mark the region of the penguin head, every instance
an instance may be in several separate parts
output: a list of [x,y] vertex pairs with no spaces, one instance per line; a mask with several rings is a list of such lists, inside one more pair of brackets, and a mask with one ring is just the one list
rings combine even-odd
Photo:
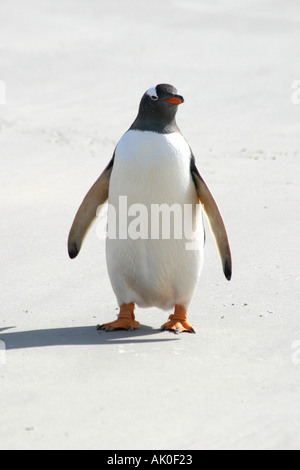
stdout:
[[166,84],[159,84],[147,90],[143,96],[140,103],[138,116],[131,127],[132,129],[149,130],[160,132],[171,132],[170,128],[176,127],[175,117],[178,107],[178,105],[184,102],[183,96],[177,94],[177,90],[172,85]]
[[177,89],[171,85],[167,84],[160,84],[153,87],[146,91],[141,100],[140,109],[143,113],[147,113],[152,116],[153,119],[164,120],[170,120],[170,121],[174,118],[178,108],[178,105],[184,102],[183,96],[177,94]]

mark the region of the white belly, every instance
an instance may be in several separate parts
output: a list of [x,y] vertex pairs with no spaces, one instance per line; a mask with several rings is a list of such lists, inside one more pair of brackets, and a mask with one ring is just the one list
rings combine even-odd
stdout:
[[[187,308],[196,288],[203,260],[203,251],[204,233],[201,213],[196,211],[198,200],[190,171],[190,149],[182,135],[177,133],[163,135],[156,133],[129,130],[121,139],[116,149],[113,171],[111,175],[109,193],[108,224],[109,234],[106,244],[107,263],[110,279],[119,304],[134,302],[141,307],[155,306],[164,309],[172,309],[177,303]],[[189,205],[193,210],[193,233],[187,233],[184,205]],[[164,216],[156,217],[162,204],[167,204]],[[167,209],[173,207],[171,219]]]

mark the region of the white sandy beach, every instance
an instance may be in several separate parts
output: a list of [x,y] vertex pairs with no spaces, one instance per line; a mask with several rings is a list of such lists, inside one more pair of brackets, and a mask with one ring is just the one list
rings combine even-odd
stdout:
[[[6,85],[6,99],[0,99],[1,220],[0,397],[0,449],[300,449],[300,352],[299,251],[300,97],[294,81],[300,80],[300,6],[295,0],[188,0],[144,1],[0,0],[0,81]],[[216,247],[208,226],[204,268],[188,317],[198,333],[177,335],[159,331],[169,314],[157,309],[137,310],[136,315],[142,326],[135,332],[98,332],[95,325],[115,319],[118,307],[107,275],[104,240],[98,240],[96,225],[91,230],[77,259],[70,260],[67,253],[67,236],[76,211],[84,195],[108,163],[117,142],[135,118],[141,96],[149,87],[162,82],[173,84],[186,100],[177,112],[178,125],[192,148],[199,168],[219,204],[229,235],[233,258],[233,277],[230,283],[224,278]]]

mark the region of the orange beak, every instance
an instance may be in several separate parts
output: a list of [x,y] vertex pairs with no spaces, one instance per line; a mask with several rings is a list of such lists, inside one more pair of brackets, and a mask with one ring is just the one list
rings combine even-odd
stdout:
[[177,96],[172,97],[168,99],[166,99],[166,101],[171,103],[175,105],[179,105],[184,102],[183,98],[181,96],[177,95]]

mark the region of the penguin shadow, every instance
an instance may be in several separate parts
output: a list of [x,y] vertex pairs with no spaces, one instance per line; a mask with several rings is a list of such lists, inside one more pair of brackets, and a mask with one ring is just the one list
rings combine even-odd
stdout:
[[[84,326],[21,331],[6,331],[11,330],[17,327],[13,327],[0,328],[0,342],[4,342],[6,350],[45,347],[63,346],[112,345],[116,344],[143,343],[152,343],[176,341],[180,339],[170,333],[165,333],[158,329],[154,329],[146,325],[141,324],[138,330],[131,331],[119,330],[108,332],[101,330],[97,330],[97,326]],[[165,336],[169,334],[170,338]]]

